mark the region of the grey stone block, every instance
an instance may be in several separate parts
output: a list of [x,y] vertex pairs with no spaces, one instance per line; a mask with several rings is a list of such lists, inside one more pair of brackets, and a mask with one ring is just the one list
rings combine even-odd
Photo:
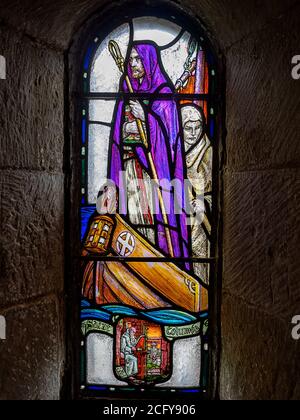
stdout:
[[1,225],[0,238],[0,308],[17,303],[34,296],[39,296],[54,291],[62,291],[64,282],[63,242],[64,210],[64,202],[63,191],[64,187],[63,176],[59,175],[36,172],[16,171],[0,171],[0,221]]
[[266,171],[247,173],[234,173],[226,175],[224,250],[224,263],[223,286],[228,293],[237,296],[253,305],[259,309],[275,316],[289,320],[298,313],[300,305],[300,270],[299,265],[300,253],[298,244],[299,240],[300,210],[299,206],[300,188],[300,170],[283,170],[281,171]]
[[292,57],[299,51],[300,6],[292,12],[277,19],[274,23],[233,46],[229,51],[227,57],[227,127],[228,133],[226,141],[228,160],[228,167],[233,170],[241,170],[292,167],[298,166],[300,162],[300,144],[299,139],[300,117],[300,82],[292,79]]
[[222,309],[222,350],[220,384],[220,398],[228,400],[280,400],[299,399],[300,366],[299,359],[300,343],[291,339],[291,327],[289,323],[283,322],[262,313],[255,306],[251,307],[237,298],[224,293]]
[[7,341],[0,341],[0,400],[54,400],[59,399],[63,364],[63,345],[61,339],[61,325],[60,308],[55,298],[48,297],[30,305],[16,307],[4,312],[7,322]]
[[0,27],[0,54],[5,55],[7,68],[6,81],[1,81],[0,96],[0,168],[24,168],[57,171],[62,171],[63,165],[64,135],[64,71],[63,54],[47,50],[36,45],[26,38]]

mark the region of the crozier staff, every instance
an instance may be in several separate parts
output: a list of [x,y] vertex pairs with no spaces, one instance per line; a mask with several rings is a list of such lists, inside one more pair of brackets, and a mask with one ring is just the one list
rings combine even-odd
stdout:
[[[154,215],[151,207],[145,208],[142,202],[136,202],[136,207],[141,207],[138,216],[130,219],[133,224],[151,226],[155,231],[155,244],[162,251],[172,257],[189,257],[189,241],[188,228],[184,209],[180,215],[175,215],[175,202],[177,208],[186,209],[186,200],[184,188],[185,168],[183,144],[179,129],[179,116],[176,103],[172,100],[163,100],[158,98],[148,104],[132,100],[127,104],[123,101],[119,101],[113,131],[111,149],[112,157],[108,177],[115,182],[119,189],[119,195],[127,190],[126,180],[121,181],[119,175],[125,168],[126,178],[135,179],[138,186],[142,192],[140,196],[145,203],[151,201],[147,187],[150,178],[156,183],[160,180],[167,180],[170,184],[173,179],[181,182],[182,188],[174,192],[171,188],[162,195],[161,190],[157,188],[159,206]],[[124,60],[116,43],[111,40],[110,51],[123,74],[123,82],[122,86],[125,93],[153,93],[157,94],[172,93],[174,89],[171,82],[162,67],[157,47],[154,43],[134,43],[131,50],[130,58],[125,71]],[[170,203],[167,214],[164,202]],[[130,106],[130,115],[128,115],[128,105]],[[129,211],[129,219],[132,213]]]

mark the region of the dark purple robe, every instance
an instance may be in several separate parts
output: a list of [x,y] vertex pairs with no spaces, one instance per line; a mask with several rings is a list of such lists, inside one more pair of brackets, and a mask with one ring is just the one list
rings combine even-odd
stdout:
[[[178,208],[185,209],[186,196],[184,189],[184,180],[186,176],[183,142],[179,131],[179,118],[177,104],[172,100],[162,100],[158,99],[150,102],[149,106],[144,106],[148,131],[149,146],[159,179],[164,179],[170,181],[176,179],[179,184],[175,194],[170,191],[164,193],[170,201],[170,213],[168,219],[175,257],[189,257],[189,232],[185,211],[178,215],[175,214],[174,203],[177,203]],[[142,60],[146,74],[141,84],[132,75],[131,65],[127,64],[127,70],[134,92],[145,93],[172,93],[172,84],[163,71],[156,45],[137,42],[134,46]],[[124,170],[124,164],[122,158],[123,151],[122,138],[125,108],[125,102],[119,101],[112,135],[111,162],[108,172],[108,177],[119,187],[120,201],[124,203],[122,195],[127,188],[120,179],[119,173]],[[160,208],[158,204],[155,219],[157,242],[157,246],[164,254],[169,255],[163,219]],[[149,174],[153,178],[149,164],[145,147],[137,145],[134,151],[139,162]],[[123,92],[130,92],[124,80],[123,87]],[[126,208],[120,209],[120,214],[126,214]]]

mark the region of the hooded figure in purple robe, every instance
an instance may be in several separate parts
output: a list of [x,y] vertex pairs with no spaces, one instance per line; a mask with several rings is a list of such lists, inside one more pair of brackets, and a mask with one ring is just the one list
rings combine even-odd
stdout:
[[[183,143],[180,132],[179,112],[176,101],[158,98],[147,101],[133,99],[127,103],[120,101],[117,106],[115,122],[112,133],[111,148],[111,159],[108,171],[108,177],[117,185],[119,192],[120,214],[128,216],[128,211],[125,204],[126,179],[120,177],[120,172],[125,171],[126,160],[133,156],[137,164],[137,172],[145,171],[153,180],[153,176],[147,154],[151,152],[158,179],[167,181],[166,185],[175,179],[178,187],[173,189],[168,186],[163,187],[163,199],[167,202],[168,224],[171,236],[174,257],[189,257],[190,241],[189,229],[186,212],[186,195],[183,181],[187,178]],[[153,43],[135,42],[127,66],[127,74],[129,78],[134,92],[142,94],[171,94],[174,90],[172,83],[164,71],[157,46]],[[155,247],[165,255],[170,256],[168,248],[165,226],[161,209],[156,198],[155,207],[155,212],[149,216],[155,232]],[[141,120],[147,135],[149,151],[138,139],[138,132],[136,118]],[[121,83],[122,92],[128,93],[129,89],[124,76]],[[132,113],[128,118],[128,107]],[[186,268],[190,268],[187,263]]]

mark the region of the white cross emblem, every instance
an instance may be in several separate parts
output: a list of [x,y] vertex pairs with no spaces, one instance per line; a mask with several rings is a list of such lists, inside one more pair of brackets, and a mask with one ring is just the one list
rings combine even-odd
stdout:
[[119,236],[117,240],[117,250],[120,256],[124,257],[128,257],[134,252],[135,248],[135,240],[132,234],[128,232],[122,232]]

